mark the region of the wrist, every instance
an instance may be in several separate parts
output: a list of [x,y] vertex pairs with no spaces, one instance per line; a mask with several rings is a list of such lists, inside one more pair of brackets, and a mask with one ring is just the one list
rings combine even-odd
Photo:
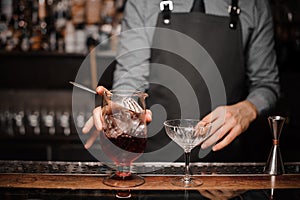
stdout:
[[256,119],[259,113],[255,105],[251,102],[247,100],[246,100],[242,102],[246,108],[249,116],[252,120],[252,121]]

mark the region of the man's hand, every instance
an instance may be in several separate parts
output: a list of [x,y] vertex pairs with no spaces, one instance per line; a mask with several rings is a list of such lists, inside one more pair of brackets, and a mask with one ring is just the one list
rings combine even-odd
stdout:
[[[251,123],[257,118],[257,111],[255,106],[249,101],[245,100],[236,104],[228,106],[222,106],[218,107],[213,111],[202,119],[202,121],[212,122],[212,127],[211,134],[214,134],[210,138],[201,145],[202,148],[206,148],[214,144],[215,144],[212,149],[214,151],[220,150],[229,144],[238,136],[248,128]],[[214,143],[219,142],[216,144]]]
[[200,190],[198,191],[202,194],[201,195],[209,199],[227,200],[241,195],[242,194],[246,192],[246,190]]
[[[87,121],[82,129],[83,134],[85,134],[89,133],[92,129],[94,127],[97,129],[93,131],[92,132],[85,145],[86,150],[87,149],[91,147],[99,135],[103,128],[102,119],[102,107],[100,106],[98,107],[97,107],[93,110],[93,114]],[[104,95],[104,92],[108,92],[108,91],[105,87],[101,86],[100,86],[96,88],[97,95],[98,94],[102,96]],[[152,114],[150,110],[146,110],[146,122],[151,122],[152,120]]]

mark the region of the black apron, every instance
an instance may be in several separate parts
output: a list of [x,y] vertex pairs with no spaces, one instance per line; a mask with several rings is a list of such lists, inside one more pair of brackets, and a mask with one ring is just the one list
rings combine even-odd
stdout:
[[[149,97],[147,100],[147,105],[153,111],[153,120],[150,124],[148,143],[145,153],[153,153],[152,159],[155,161],[171,161],[175,158],[167,155],[175,154],[180,151],[183,153],[182,149],[174,147],[173,143],[165,155],[160,150],[172,143],[166,134],[162,125],[165,119],[184,118],[196,118],[200,119],[206,115],[218,106],[234,104],[244,99],[247,93],[245,69],[243,58],[242,37],[241,26],[238,19],[235,29],[229,28],[230,21],[233,20],[228,16],[218,16],[196,12],[188,13],[171,13],[170,24],[164,24],[164,15],[160,12],[157,22],[157,29],[154,34],[151,54],[150,77]],[[207,149],[208,155],[201,159],[201,161],[230,161],[239,160],[242,143],[237,139],[227,147],[217,152],[211,152]],[[200,161],[198,153],[200,147],[196,147],[192,152],[191,161]],[[202,155],[206,155],[205,150]]]

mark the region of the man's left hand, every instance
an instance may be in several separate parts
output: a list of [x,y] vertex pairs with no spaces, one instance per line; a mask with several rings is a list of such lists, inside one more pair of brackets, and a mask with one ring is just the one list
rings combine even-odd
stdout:
[[219,106],[213,111],[202,119],[202,121],[211,122],[212,126],[211,134],[214,134],[210,138],[201,145],[202,148],[206,148],[214,144],[215,144],[212,149],[214,151],[220,150],[232,142],[232,141],[249,127],[250,123],[254,121],[257,117],[257,111],[255,106],[250,102],[246,100],[233,105],[227,106]]

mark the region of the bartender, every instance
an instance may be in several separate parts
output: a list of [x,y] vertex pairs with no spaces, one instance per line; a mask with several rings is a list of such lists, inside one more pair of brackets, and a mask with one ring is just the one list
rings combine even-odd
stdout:
[[[150,94],[147,105],[153,113],[147,117],[156,125],[150,125],[150,133],[144,159],[165,161],[177,158],[170,156],[177,151],[172,148],[164,148],[170,144],[170,140],[165,133],[162,125],[164,120],[178,118],[198,118],[212,123],[212,137],[202,144],[200,153],[192,153],[192,160],[198,160],[209,154],[207,158],[215,161],[240,159],[243,144],[240,140],[240,136],[260,115],[268,113],[276,104],[279,94],[279,81],[273,37],[273,27],[271,11],[267,0],[175,0],[171,1],[153,0],[128,0],[125,9],[119,45],[116,69],[114,73],[113,89],[136,89],[145,91]],[[100,132],[102,127],[100,119],[101,107],[94,109],[93,117],[88,121],[83,129],[83,133],[88,133],[94,125]],[[93,142],[95,136],[86,143],[87,149]],[[96,91],[100,94],[106,89],[100,86]],[[187,81],[187,88],[180,82],[180,78]],[[162,149],[166,150],[164,155]],[[191,93],[187,92],[191,88]]]

